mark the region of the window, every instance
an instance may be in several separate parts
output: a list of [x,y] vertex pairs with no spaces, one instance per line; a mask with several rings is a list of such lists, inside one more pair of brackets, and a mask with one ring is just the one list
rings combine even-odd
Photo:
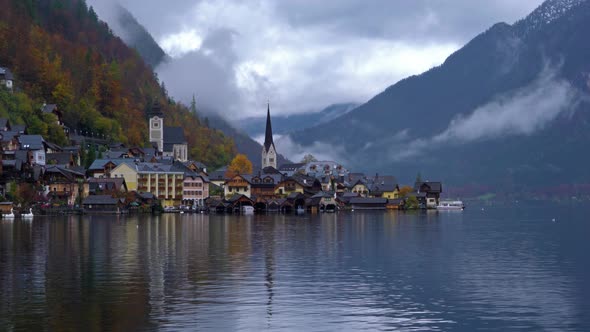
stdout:
[[274,163],[274,158],[269,158],[269,163]]

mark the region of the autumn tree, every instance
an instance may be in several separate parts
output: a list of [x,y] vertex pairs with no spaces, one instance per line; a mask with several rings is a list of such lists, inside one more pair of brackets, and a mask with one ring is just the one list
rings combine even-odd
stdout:
[[400,187],[399,193],[400,197],[402,197],[403,198],[409,196],[407,195],[413,191],[413,188],[409,186],[405,186],[401,188]]
[[236,175],[247,174],[251,174],[253,170],[253,167],[251,162],[246,155],[242,154],[237,154],[235,158],[231,162],[226,173],[226,178],[230,178]]

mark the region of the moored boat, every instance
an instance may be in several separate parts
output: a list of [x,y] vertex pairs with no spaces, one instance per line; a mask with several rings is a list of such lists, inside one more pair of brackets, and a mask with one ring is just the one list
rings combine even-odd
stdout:
[[461,201],[440,201],[439,205],[436,206],[437,210],[464,210],[465,206],[463,202]]

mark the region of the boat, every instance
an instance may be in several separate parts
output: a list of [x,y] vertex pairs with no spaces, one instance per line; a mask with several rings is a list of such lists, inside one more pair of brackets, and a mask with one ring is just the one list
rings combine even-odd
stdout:
[[242,206],[242,213],[246,215],[249,215],[254,214],[254,207],[250,206]]
[[440,201],[436,208],[438,210],[464,210],[465,206],[463,202],[461,201]]

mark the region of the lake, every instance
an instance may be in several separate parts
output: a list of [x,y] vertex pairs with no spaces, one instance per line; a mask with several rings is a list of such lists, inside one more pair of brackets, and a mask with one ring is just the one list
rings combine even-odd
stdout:
[[290,215],[225,216],[221,215],[177,215],[118,217],[95,216],[52,218],[36,218],[31,221],[0,221],[0,331],[41,330],[129,331],[234,330],[332,331],[363,330],[422,331],[590,331],[590,219],[590,206],[538,206],[534,207],[469,207],[465,212],[343,212],[336,214],[294,216]]

